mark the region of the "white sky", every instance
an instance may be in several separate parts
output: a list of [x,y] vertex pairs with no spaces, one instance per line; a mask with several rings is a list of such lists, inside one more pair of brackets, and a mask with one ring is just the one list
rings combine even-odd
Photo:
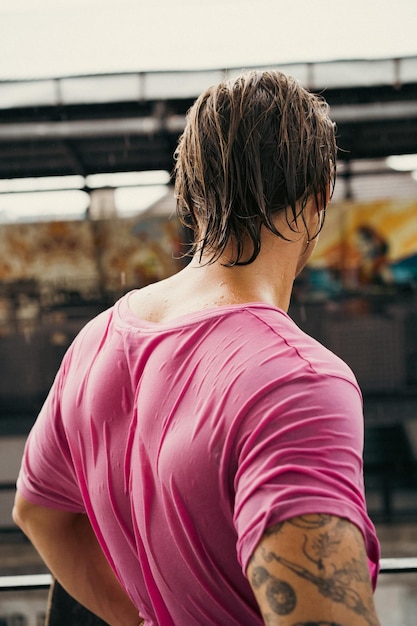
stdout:
[[417,0],[145,0],[0,0],[0,79],[46,77],[109,72],[234,67],[241,68],[258,65],[343,59],[367,59],[417,55]]

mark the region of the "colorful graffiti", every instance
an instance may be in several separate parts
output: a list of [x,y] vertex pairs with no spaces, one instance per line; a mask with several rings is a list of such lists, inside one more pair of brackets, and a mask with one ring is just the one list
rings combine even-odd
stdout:
[[401,201],[395,200],[366,203],[356,203],[350,202],[330,204],[327,213],[325,226],[309,267],[316,280],[329,288],[350,290],[366,288],[381,288],[396,285],[414,284],[417,280],[417,201]]
[[[3,225],[0,229],[0,285],[31,280],[40,286],[79,291],[83,293],[119,293],[166,277],[177,271],[185,264],[180,258],[184,250],[184,232],[177,219],[160,216],[138,216],[133,218]],[[314,254],[302,279],[308,291],[325,291],[329,296],[344,291],[381,289],[395,285],[415,285],[417,281],[417,200],[364,203],[347,202],[330,204],[327,213],[326,222]]]
[[0,228],[0,283],[12,283],[18,281],[33,280],[42,287],[53,285],[57,287],[84,291],[99,290],[112,292],[140,286],[164,278],[178,270],[182,263],[179,259],[182,251],[182,230],[177,220],[159,217],[137,218],[87,221],[37,223],[4,225]]

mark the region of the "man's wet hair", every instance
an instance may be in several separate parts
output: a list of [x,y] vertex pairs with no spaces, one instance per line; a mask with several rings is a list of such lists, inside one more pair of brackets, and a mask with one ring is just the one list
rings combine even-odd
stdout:
[[[284,212],[288,224],[295,233],[299,232],[299,221],[307,229],[303,210],[311,197],[315,200],[317,208],[325,209],[334,187],[337,150],[334,125],[329,116],[329,106],[323,98],[304,89],[297,80],[278,71],[262,71],[252,70],[233,80],[221,82],[205,91],[188,111],[186,128],[179,141],[175,156],[175,186],[178,216],[193,231],[194,241],[190,254],[199,254],[211,263],[222,257],[227,249],[229,257],[225,265],[245,265],[255,260],[261,248],[261,230],[264,226],[277,236],[283,237],[274,224],[274,219],[279,212]],[[308,233],[308,241],[317,236],[322,224],[322,219],[316,232]]]

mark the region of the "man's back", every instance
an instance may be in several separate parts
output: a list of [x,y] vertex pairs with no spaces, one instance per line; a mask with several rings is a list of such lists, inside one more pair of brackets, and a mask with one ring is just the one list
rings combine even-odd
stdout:
[[[364,530],[371,560],[378,560],[373,530],[365,511],[360,459],[362,418],[359,393],[350,370],[337,358],[299,330],[283,311],[262,304],[236,305],[195,312],[159,325],[139,319],[130,311],[126,295],[111,313],[107,312],[85,329],[66,358],[57,384],[62,394],[58,419],[54,400],[49,401],[60,438],[68,443],[68,454],[60,445],[62,480],[70,484],[72,470],[77,474],[74,486],[66,490],[67,499],[74,493],[74,506],[86,511],[103,548],[119,577],[149,624],[223,624],[262,623],[250,585],[242,572],[267,526],[310,511],[311,505],[352,520]],[[84,501],[75,502],[80,491]],[[351,468],[341,474],[339,466]],[[341,480],[335,483],[334,472]]]

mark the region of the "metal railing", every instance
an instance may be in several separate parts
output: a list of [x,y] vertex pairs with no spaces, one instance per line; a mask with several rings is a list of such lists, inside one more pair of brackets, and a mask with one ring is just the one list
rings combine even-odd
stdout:
[[0,576],[0,592],[5,591],[21,591],[41,589],[45,589],[49,588],[52,582],[52,576],[49,574],[30,574],[26,575],[20,575]]
[[[52,582],[52,576],[49,574],[29,574],[23,575],[0,576],[0,592],[5,591],[19,591],[39,589],[45,589],[49,588]],[[392,574],[417,573],[417,557],[403,557],[401,558],[382,558],[380,564],[380,574]]]
[[414,573],[417,572],[417,557],[403,557],[401,558],[385,558],[381,559],[380,564],[380,574]]

